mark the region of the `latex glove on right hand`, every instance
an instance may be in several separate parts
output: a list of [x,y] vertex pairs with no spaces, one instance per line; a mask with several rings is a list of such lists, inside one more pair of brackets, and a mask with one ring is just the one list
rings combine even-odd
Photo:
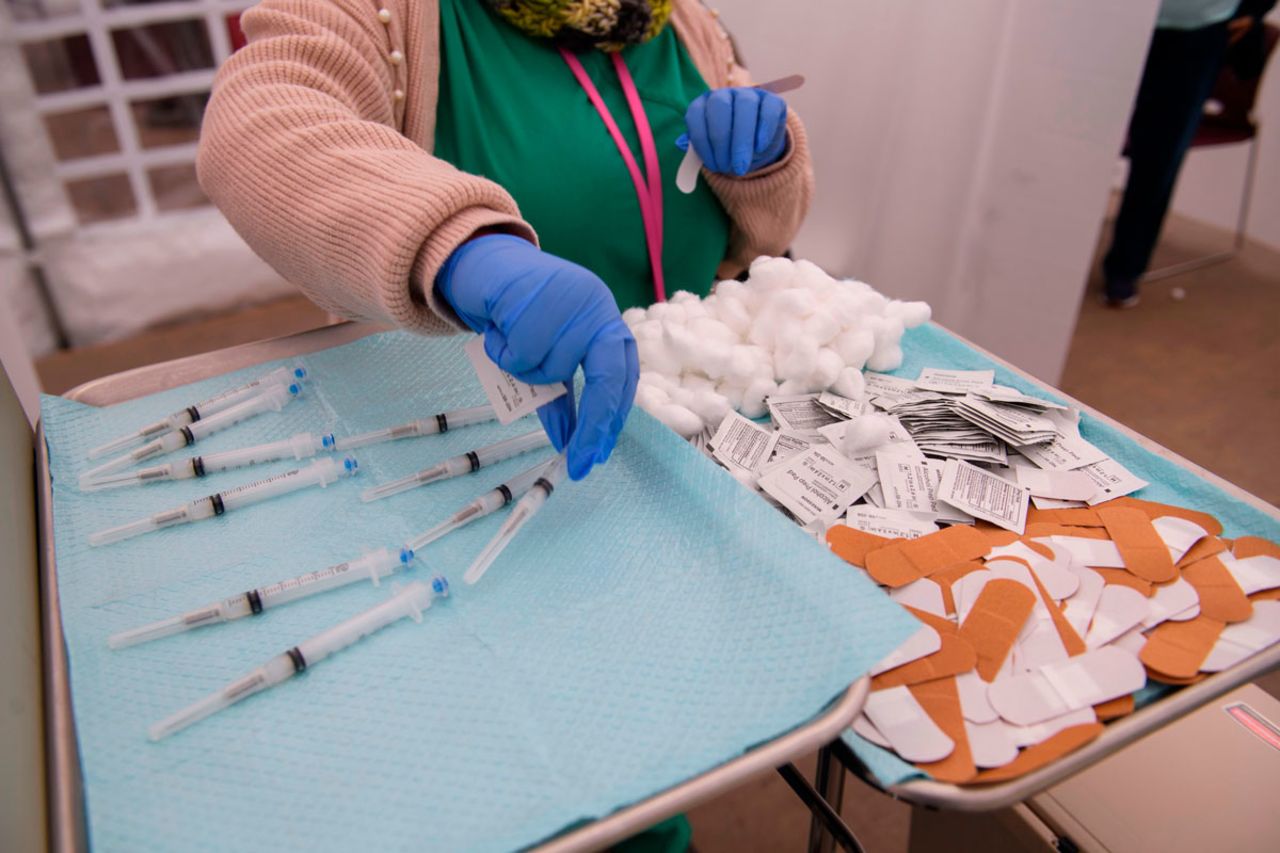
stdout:
[[686,150],[691,143],[705,168],[712,172],[741,177],[776,162],[785,154],[787,147],[787,103],[780,96],[756,87],[731,87],[707,91],[693,100],[686,111],[687,133],[676,140],[676,145]]
[[[608,460],[632,405],[640,373],[637,344],[623,320],[611,291],[599,277],[585,268],[541,250],[522,238],[503,233],[476,237],[456,249],[436,276],[435,288],[470,328],[484,336],[486,353],[500,368],[529,384],[567,383],[570,393],[540,408],[537,414],[557,451],[567,447],[568,475],[575,480],[583,479],[594,465]],[[575,419],[572,379],[579,365],[584,369],[585,383]]]

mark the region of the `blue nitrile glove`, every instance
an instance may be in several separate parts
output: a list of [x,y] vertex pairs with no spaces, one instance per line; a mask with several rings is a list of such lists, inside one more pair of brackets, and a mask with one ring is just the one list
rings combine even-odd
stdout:
[[[492,234],[472,239],[455,250],[436,276],[435,289],[473,330],[484,335],[486,353],[496,364],[522,381],[532,384],[566,383],[571,392],[540,408],[537,414],[557,451],[568,445],[568,472],[573,480],[583,479],[593,466],[608,459],[632,405],[639,377],[638,345],[623,321],[611,291],[599,277],[585,268],[542,251],[524,239],[512,235]],[[572,379],[580,364],[586,378],[576,421]]]
[[741,176],[776,162],[785,152],[787,144],[786,118],[787,110],[786,102],[776,94],[755,87],[718,88],[702,94],[691,102],[685,115],[688,132],[675,141],[680,150],[687,150],[690,141],[706,168],[713,172]]

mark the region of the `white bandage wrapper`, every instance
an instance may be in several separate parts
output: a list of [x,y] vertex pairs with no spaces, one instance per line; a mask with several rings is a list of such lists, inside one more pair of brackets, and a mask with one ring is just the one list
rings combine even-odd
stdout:
[[1126,650],[1135,655],[1139,655],[1147,642],[1147,638],[1140,626],[1130,630],[1113,640],[1109,645]]
[[1125,568],[1124,562],[1114,541],[1055,535],[1050,537],[1052,546],[1056,549],[1065,549],[1071,556],[1074,562],[1083,566],[1102,568]]
[[778,433],[761,426],[734,412],[730,412],[722,421],[710,442],[713,457],[731,471],[757,473],[768,460],[776,442]]
[[1003,719],[1020,726],[1030,726],[1134,692],[1146,683],[1146,671],[1137,657],[1121,649],[1112,647],[1093,650],[1061,662],[1041,667],[1038,671],[1005,679],[998,679],[990,685],[988,692],[989,701]]
[[937,463],[925,460],[923,456],[904,453],[896,448],[876,452],[879,481],[886,508],[915,512],[936,513],[936,482],[932,472]]
[[1195,587],[1180,576],[1174,582],[1156,587],[1153,596],[1147,600],[1148,612],[1142,623],[1143,630],[1149,629],[1167,620],[1185,621],[1199,615],[1199,598]]
[[1119,497],[1125,496],[1145,487],[1150,484],[1133,474],[1113,459],[1108,458],[1098,462],[1083,466],[1079,470],[1091,478],[1098,488],[1094,495],[1085,501],[1091,506]]
[[562,383],[543,385],[530,385],[517,379],[490,360],[484,349],[484,337],[476,336],[463,347],[500,424],[507,425],[567,393],[567,387]]
[[870,692],[862,711],[898,754],[907,762],[928,763],[946,758],[955,749],[955,743],[932,720],[905,686]]
[[[862,505],[850,507],[845,516],[847,526],[863,531],[888,538],[914,539],[939,531],[931,513],[917,513],[901,510],[894,510]],[[860,463],[861,459],[853,460]]]
[[1025,638],[1019,640],[1013,650],[1015,671],[1026,673],[1035,671],[1044,666],[1065,661],[1069,655],[1052,620],[1028,620],[1034,626]]
[[1141,625],[1148,612],[1148,599],[1139,592],[1129,587],[1116,584],[1109,584],[1104,587],[1093,616],[1089,629],[1084,638],[1087,646],[1092,649],[1104,646],[1130,630]]
[[1173,562],[1177,563],[1191,548],[1198,541],[1208,535],[1204,529],[1192,522],[1178,517],[1170,516],[1162,516],[1153,520],[1152,525],[1159,536],[1169,549]]
[[771,395],[766,402],[772,419],[779,428],[810,437],[817,437],[819,428],[837,422],[838,418],[818,404],[818,394],[787,395]]
[[865,398],[854,400],[834,394],[828,391],[823,391],[818,398],[818,404],[835,414],[850,419],[875,411],[870,400]]
[[1010,736],[1008,727],[1004,722],[997,719],[986,723],[976,723],[966,719],[964,724],[967,738],[974,764],[979,768],[986,769],[1004,766],[1017,757],[1018,747]]
[[1080,577],[1069,569],[1073,562],[1070,553],[1063,549],[1053,549],[1050,542],[1042,543],[1053,551],[1056,559],[1050,560],[1033,550],[1021,541],[1016,541],[1007,545],[994,548],[986,555],[988,561],[1002,557],[1013,557],[1026,562],[1044,587],[1047,594],[1057,602],[1074,595],[1080,584]]
[[1064,616],[1081,638],[1085,637],[1106,584],[1099,574],[1083,566],[1078,566],[1073,563],[1070,570],[1078,577],[1079,585],[1075,593],[1065,600]]
[[892,745],[865,715],[860,713],[855,719],[852,725],[854,732],[870,742],[885,749],[892,749]]
[[966,720],[980,724],[989,723],[998,719],[998,715],[987,698],[988,683],[979,676],[976,671],[972,670],[956,676],[956,684],[963,715]]
[[928,578],[922,578],[891,591],[890,596],[893,600],[901,605],[912,607],[946,619],[946,611],[942,591],[938,583]]
[[937,652],[941,649],[941,638],[935,629],[927,625],[921,625],[920,629],[913,634],[901,645],[870,669],[869,674],[873,676]]
[[995,577],[991,571],[983,570],[977,570],[964,575],[952,583],[952,594],[955,605],[958,624],[963,625],[982,590],[989,581]]
[[1280,561],[1273,557],[1261,555],[1240,559],[1222,553],[1219,558],[1246,595],[1280,586]]
[[1027,488],[1032,496],[1067,501],[1085,501],[1097,491],[1097,485],[1086,475],[1077,471],[1052,471],[1022,466],[1014,467],[1015,476],[1018,484]]
[[1017,747],[1023,747],[1042,742],[1068,727],[1097,722],[1096,714],[1090,706],[1029,726],[1020,726],[1002,722],[1006,727],[1005,733]]
[[1248,620],[1229,625],[1224,629],[1201,667],[1203,672],[1219,672],[1236,664],[1280,641],[1280,601],[1263,601],[1253,602],[1253,614]]
[[759,479],[759,487],[781,503],[805,526],[817,520],[830,524],[875,483],[875,475],[850,461],[829,445],[813,447],[777,466],[772,467]]

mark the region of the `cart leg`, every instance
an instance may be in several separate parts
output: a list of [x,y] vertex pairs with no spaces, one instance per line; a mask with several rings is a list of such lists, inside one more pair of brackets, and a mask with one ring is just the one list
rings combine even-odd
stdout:
[[[853,832],[830,804],[793,764],[788,763],[778,768],[778,772],[820,823],[824,835],[828,834],[841,849],[853,853],[863,853],[863,849]],[[842,773],[844,768],[839,768]]]
[[[819,795],[829,804],[837,818],[841,816],[844,781],[844,770],[835,757],[833,750],[828,746],[818,750],[815,778],[815,786]],[[822,823],[815,814],[811,821],[808,853],[834,853],[834,839],[824,831]]]

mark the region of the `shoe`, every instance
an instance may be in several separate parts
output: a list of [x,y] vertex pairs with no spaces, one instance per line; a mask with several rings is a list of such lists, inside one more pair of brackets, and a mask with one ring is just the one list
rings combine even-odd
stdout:
[[1116,309],[1129,309],[1137,306],[1140,301],[1136,280],[1122,280],[1108,279],[1105,285],[1102,301],[1106,307]]

